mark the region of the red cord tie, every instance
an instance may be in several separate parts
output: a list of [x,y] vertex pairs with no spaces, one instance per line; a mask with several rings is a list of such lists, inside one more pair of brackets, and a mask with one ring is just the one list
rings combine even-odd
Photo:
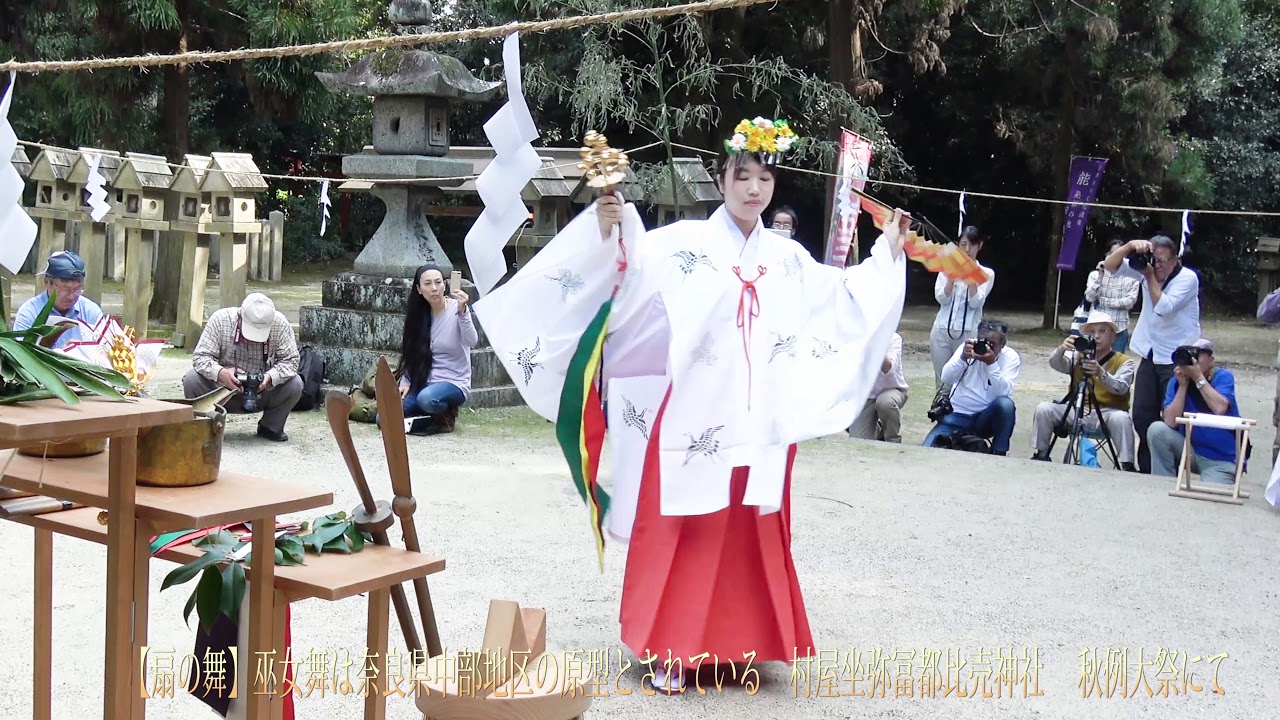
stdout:
[[748,281],[742,277],[740,266],[735,266],[731,269],[740,281],[741,285],[737,317],[737,326],[740,330],[743,339],[744,353],[748,368],[748,410],[750,410],[752,369],[750,351],[750,338],[754,319],[760,316],[760,303],[757,289],[755,285],[764,275],[768,270],[763,266],[757,266],[758,275],[753,279]]

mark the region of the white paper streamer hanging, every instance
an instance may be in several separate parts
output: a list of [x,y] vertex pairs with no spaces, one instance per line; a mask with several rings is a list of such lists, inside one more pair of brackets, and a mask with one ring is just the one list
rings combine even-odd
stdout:
[[1183,256],[1187,252],[1189,234],[1191,234],[1191,230],[1189,220],[1190,210],[1184,210],[1182,217],[1182,231],[1180,244],[1179,257]]
[[529,212],[519,193],[532,180],[542,162],[531,144],[539,135],[525,100],[522,88],[518,33],[513,33],[504,40],[503,61],[508,100],[484,126],[485,133],[495,153],[495,158],[485,169],[475,184],[485,208],[466,236],[464,246],[473,281],[481,295],[487,293],[505,274],[506,268],[503,249],[513,234],[527,221]]
[[322,184],[320,193],[319,202],[322,212],[320,231],[321,237],[325,234],[328,220],[330,216],[331,201],[328,194],[329,186],[329,180],[325,179]]
[[0,103],[0,262],[10,273],[17,274],[21,269],[35,241],[38,227],[21,206],[21,197],[24,186],[23,179],[11,162],[18,140],[8,120],[8,115],[11,105],[13,89],[16,82],[16,72],[11,72],[8,86]]
[[105,177],[99,171],[101,156],[94,154],[91,159],[85,187],[88,194],[88,203],[91,209],[90,216],[94,222],[101,222],[110,210],[110,206],[106,199],[107,192],[104,186],[106,181]]
[[960,194],[958,203],[959,211],[959,222],[957,234],[957,239],[963,234],[964,226],[965,225],[966,211],[965,200],[966,194],[962,191]]

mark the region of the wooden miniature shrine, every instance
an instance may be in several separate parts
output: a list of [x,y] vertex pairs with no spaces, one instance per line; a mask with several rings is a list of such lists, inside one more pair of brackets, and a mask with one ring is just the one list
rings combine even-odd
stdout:
[[147,337],[148,311],[152,296],[152,258],[161,233],[170,229],[165,217],[165,206],[169,187],[174,177],[164,157],[128,152],[124,161],[116,174],[112,184],[122,198],[114,209],[116,227],[124,229],[126,266],[123,318],[124,324],[135,329],[140,337]]

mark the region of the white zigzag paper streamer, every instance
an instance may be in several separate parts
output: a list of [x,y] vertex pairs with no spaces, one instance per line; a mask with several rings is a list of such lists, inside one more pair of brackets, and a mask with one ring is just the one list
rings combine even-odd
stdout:
[[328,220],[329,220],[331,203],[328,192],[329,188],[329,180],[325,179],[322,184],[319,200],[322,212],[320,232],[321,237],[325,234]]
[[965,221],[966,213],[965,198],[966,194],[962,191],[959,197],[958,207],[959,209],[959,225],[957,234],[957,238],[963,233]]
[[20,203],[24,185],[23,179],[11,162],[17,143],[17,138],[7,118],[11,105],[13,88],[16,81],[16,72],[11,72],[9,84],[0,103],[0,264],[11,273],[16,274],[20,271],[36,239],[37,225],[22,208]]
[[473,281],[481,295],[486,294],[506,274],[505,261],[502,251],[511,237],[528,219],[528,210],[519,194],[533,178],[542,161],[530,143],[539,136],[526,103],[522,89],[518,33],[513,33],[504,40],[503,59],[508,101],[484,126],[485,133],[495,152],[495,157],[476,181],[476,190],[481,197],[485,208],[465,237],[465,250]]
[[1184,210],[1182,218],[1182,230],[1179,253],[1179,257],[1183,256],[1186,252],[1188,247],[1188,239],[1191,233],[1190,222],[1189,218],[1190,214],[1190,210]]
[[88,193],[88,203],[91,209],[90,216],[94,222],[100,222],[110,210],[110,205],[107,201],[107,192],[104,187],[106,179],[99,171],[101,156],[93,155],[90,164],[85,188]]

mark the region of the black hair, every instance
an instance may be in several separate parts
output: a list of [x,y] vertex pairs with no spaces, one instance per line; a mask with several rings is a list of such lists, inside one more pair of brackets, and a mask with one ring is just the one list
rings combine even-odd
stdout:
[[1154,248],[1162,247],[1168,249],[1176,257],[1178,253],[1178,244],[1173,241],[1170,237],[1163,235],[1157,235],[1151,238],[1150,242]]
[[1116,237],[1111,240],[1106,247],[1109,252],[1121,246],[1125,245],[1129,242],[1120,237]]
[[731,167],[738,166],[748,162],[755,162],[776,176],[777,170],[775,163],[767,162],[762,154],[751,152],[744,152],[730,156],[724,152],[719,156],[716,166],[716,174],[718,178],[723,179]]
[[440,272],[443,279],[443,271],[435,264],[424,264],[416,270],[413,283],[407,302],[398,373],[400,377],[408,380],[411,387],[426,384],[430,375],[432,364],[431,334],[432,324],[432,310],[418,288],[421,278],[425,272],[432,270]]
[[787,214],[791,219],[793,232],[798,230],[798,216],[794,210],[788,205],[781,205],[774,210],[770,215],[770,223],[771,225],[778,214]]
[[984,239],[976,226],[971,225],[965,227],[956,242],[967,239],[972,244],[980,245],[984,243]]
[[1007,343],[1008,326],[1004,321],[993,319],[984,319],[978,324],[977,333],[980,337],[992,334],[998,335],[1002,345]]

